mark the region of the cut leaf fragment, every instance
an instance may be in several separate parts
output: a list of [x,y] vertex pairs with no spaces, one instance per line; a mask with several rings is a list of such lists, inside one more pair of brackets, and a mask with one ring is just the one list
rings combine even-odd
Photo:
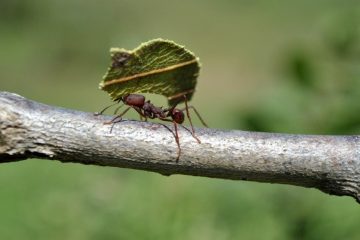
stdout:
[[183,47],[169,40],[155,39],[142,44],[137,48],[133,50],[129,50],[117,48],[113,48],[110,50],[112,62],[108,70],[100,84],[100,88],[108,92],[114,101],[120,99],[122,95],[133,93],[147,93],[160,94],[166,96],[170,106],[182,101],[184,95],[190,100],[195,90],[196,82],[200,67],[199,60],[194,54]]

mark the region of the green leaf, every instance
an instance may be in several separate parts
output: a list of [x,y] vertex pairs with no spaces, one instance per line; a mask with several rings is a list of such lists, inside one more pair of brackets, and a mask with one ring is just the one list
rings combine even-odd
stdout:
[[170,106],[183,100],[183,95],[186,95],[187,99],[190,100],[195,90],[196,82],[200,67],[198,58],[194,54],[183,47],[169,40],[155,39],[142,44],[137,48],[133,50],[129,50],[117,48],[110,48],[112,62],[108,70],[100,84],[100,89],[107,91],[114,101],[120,99],[122,95],[133,93],[149,93],[160,94],[166,96]]

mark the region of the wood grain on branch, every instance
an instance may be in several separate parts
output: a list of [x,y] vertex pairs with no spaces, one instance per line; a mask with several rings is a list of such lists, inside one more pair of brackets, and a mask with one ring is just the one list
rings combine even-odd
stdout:
[[228,131],[209,129],[196,129],[198,136],[203,143],[198,144],[186,130],[180,128],[180,141],[182,152],[179,162],[176,162],[177,146],[173,136],[164,126],[155,123],[132,121],[124,121],[115,125],[111,134],[109,130],[110,126],[102,124],[112,118],[108,116],[94,116],[94,114],[45,105],[24,98],[18,95],[6,92],[0,92],[0,163],[22,160],[30,158],[38,158],[71,162],[147,170],[160,173],[164,175],[181,174],[240,180],[247,180],[263,182],[289,184],[306,187],[313,187],[330,194],[351,196],[360,202],[360,136],[336,136],[302,135],[251,132],[234,130]]

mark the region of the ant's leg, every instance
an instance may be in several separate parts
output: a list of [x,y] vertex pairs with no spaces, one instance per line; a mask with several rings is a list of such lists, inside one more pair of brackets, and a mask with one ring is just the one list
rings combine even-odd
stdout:
[[[104,122],[104,124],[112,124],[112,123],[121,121],[122,117],[131,107],[126,108],[121,114],[120,114],[116,116],[111,120],[107,122]],[[121,119],[118,121],[116,120]]]
[[173,134],[174,138],[176,138],[176,136],[174,132],[166,125],[162,123],[157,123],[159,124],[166,128],[168,130]]
[[179,139],[177,124],[174,120],[173,122],[174,124],[175,134],[175,138],[178,148],[178,154],[176,160],[176,162],[178,162],[181,154],[181,149]]
[[172,112],[176,107],[179,103],[178,101],[177,103],[170,107],[164,109],[163,111],[167,116],[171,116],[170,115]]
[[132,107],[129,107],[126,109],[120,114],[114,117],[111,121],[107,122],[104,122],[104,124],[112,124],[111,128],[110,129],[110,133],[112,133],[113,128],[115,124],[122,121],[122,116]]
[[197,143],[201,143],[201,141],[195,136],[195,132],[192,122],[189,112],[188,107],[186,95],[183,96],[185,100],[185,109],[180,110],[182,111],[186,110],[186,113],[189,120],[190,126],[191,124],[192,136],[199,142]]
[[[193,109],[195,113],[203,125],[208,128],[208,126],[203,119],[199,113],[194,106],[188,106],[188,109]],[[183,111],[186,109],[181,109],[181,111]]]
[[119,101],[106,107],[99,112],[95,112],[94,115],[96,116],[101,115],[109,108],[119,103],[121,101]]
[[180,157],[181,151],[181,149],[179,139],[177,123],[175,121],[164,118],[159,118],[159,119],[164,121],[171,122],[174,124],[175,134],[174,133],[169,127],[164,124],[160,123],[162,125],[166,128],[174,135],[178,148],[178,154],[176,160],[176,162],[178,162]]
[[198,137],[193,134],[191,130],[184,126],[180,124],[180,126],[181,126],[191,134],[193,138],[195,138],[200,145],[201,142]]
[[146,122],[147,121],[147,117],[141,110],[141,108],[137,107],[132,107],[139,113],[140,117],[140,119],[142,122],[144,118]]
[[110,133],[112,133],[113,128],[115,124],[122,121],[122,120],[121,116],[120,119],[117,120],[112,122],[111,128],[110,129]]
[[195,134],[194,128],[193,126],[189,112],[188,108],[187,99],[186,95],[183,96],[185,100],[185,107],[186,113],[190,123],[193,134],[194,136]]
[[120,109],[124,106],[126,105],[124,104],[121,105],[115,109],[114,113],[112,114],[116,115]]

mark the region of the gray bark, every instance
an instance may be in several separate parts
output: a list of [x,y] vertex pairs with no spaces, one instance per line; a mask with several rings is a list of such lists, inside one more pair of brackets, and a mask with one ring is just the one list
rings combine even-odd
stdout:
[[68,162],[139,169],[156,172],[166,175],[181,174],[240,180],[247,180],[263,182],[289,184],[306,187],[313,187],[330,194],[351,196],[360,202],[360,136],[336,136],[302,135],[252,132],[233,130],[228,131],[212,129],[195,129],[202,143],[198,144],[188,131],[179,128],[182,153],[179,161],[176,163],[177,147],[173,134],[162,125],[155,123],[132,121],[124,121],[115,125],[110,134],[110,125],[104,125],[105,120],[109,122],[110,116],[94,116],[94,114],[45,105],[24,98],[15,94],[0,91],[0,163],[22,160],[30,158],[38,158]]

